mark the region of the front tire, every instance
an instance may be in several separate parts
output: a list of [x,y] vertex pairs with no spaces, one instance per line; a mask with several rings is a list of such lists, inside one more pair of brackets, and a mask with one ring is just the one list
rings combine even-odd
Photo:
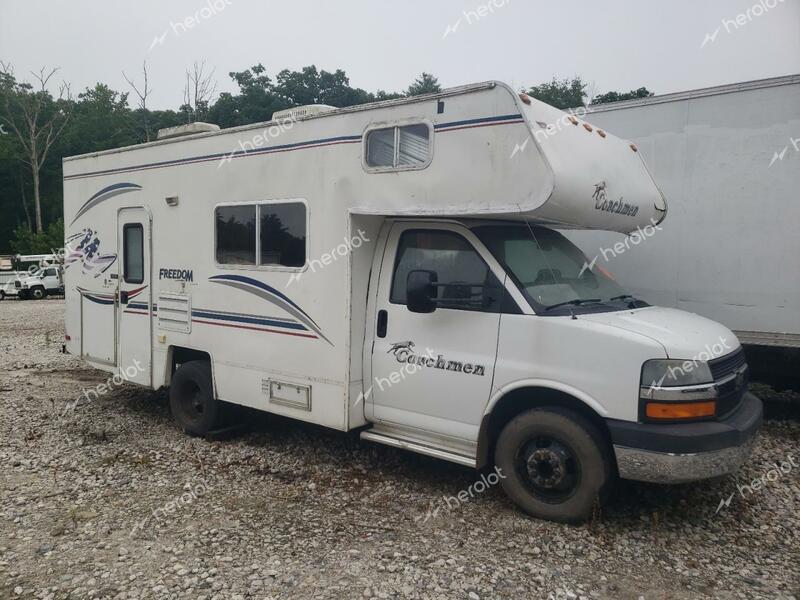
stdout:
[[170,408],[176,422],[185,432],[195,435],[204,435],[218,427],[220,420],[220,403],[214,397],[210,362],[202,361],[187,361],[177,369],[172,378],[170,386]]
[[524,511],[534,517],[555,521],[572,523],[584,521],[590,517],[595,506],[605,494],[611,482],[613,470],[607,445],[598,429],[588,420],[577,413],[558,407],[531,409],[517,416],[507,423],[499,436],[495,453],[495,463],[502,472],[502,486],[507,495]]
[[44,299],[46,296],[46,290],[42,287],[34,287],[31,292],[33,299],[38,300]]

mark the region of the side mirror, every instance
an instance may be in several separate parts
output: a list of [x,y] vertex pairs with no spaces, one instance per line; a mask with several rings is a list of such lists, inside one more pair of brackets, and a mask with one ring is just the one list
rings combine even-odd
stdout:
[[430,313],[435,311],[436,307],[436,284],[438,280],[437,272],[426,270],[413,270],[408,274],[407,281],[407,307],[411,312],[418,313]]

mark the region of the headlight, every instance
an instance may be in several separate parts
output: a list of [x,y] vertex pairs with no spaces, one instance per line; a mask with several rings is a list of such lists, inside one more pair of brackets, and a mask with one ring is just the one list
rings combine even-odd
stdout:
[[645,362],[642,369],[641,386],[668,387],[699,385],[713,383],[713,376],[707,363],[703,361],[664,359],[656,359]]
[[708,364],[702,361],[666,359],[655,359],[643,363],[640,385],[640,418],[646,421],[677,422],[712,418],[716,416],[718,391]]

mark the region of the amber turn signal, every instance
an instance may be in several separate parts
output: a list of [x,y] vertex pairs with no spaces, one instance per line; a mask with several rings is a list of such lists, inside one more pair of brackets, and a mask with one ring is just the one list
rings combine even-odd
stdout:
[[706,402],[674,403],[662,403],[652,402],[647,404],[646,409],[646,416],[651,419],[673,420],[684,419],[694,419],[714,416],[716,412],[716,402],[712,401]]

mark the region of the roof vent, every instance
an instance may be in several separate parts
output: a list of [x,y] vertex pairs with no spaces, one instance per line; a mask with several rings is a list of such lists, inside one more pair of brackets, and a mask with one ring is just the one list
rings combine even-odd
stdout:
[[272,116],[272,121],[281,120],[292,120],[292,121],[315,116],[336,110],[336,107],[320,104],[312,104],[314,105],[309,105],[297,107],[275,112]]
[[203,133],[219,131],[221,129],[218,125],[202,122],[195,122],[189,124],[159,129],[157,136],[158,140]]

